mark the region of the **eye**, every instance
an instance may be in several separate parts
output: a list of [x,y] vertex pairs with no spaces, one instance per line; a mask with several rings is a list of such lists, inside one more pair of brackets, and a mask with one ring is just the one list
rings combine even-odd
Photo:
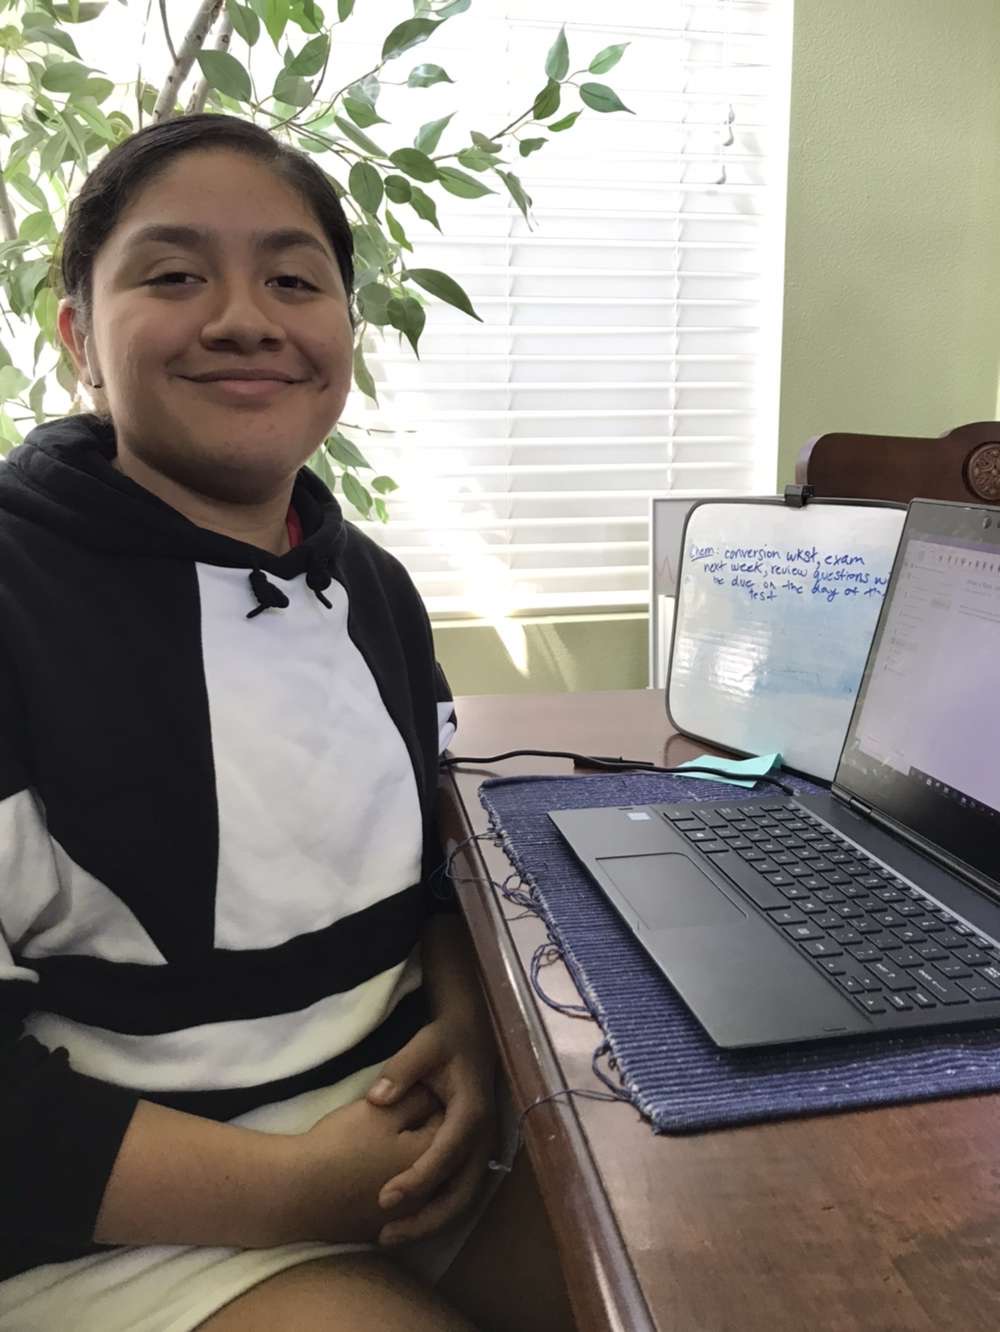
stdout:
[[301,284],[298,286],[284,286],[283,289],[292,290],[306,290],[314,292],[319,291],[318,287],[297,275],[289,274],[282,274],[268,281],[277,282],[283,284]]
[[201,281],[201,279],[192,274],[181,271],[173,271],[157,275],[157,276],[147,281],[147,285],[187,285],[185,280],[189,278],[196,282]]

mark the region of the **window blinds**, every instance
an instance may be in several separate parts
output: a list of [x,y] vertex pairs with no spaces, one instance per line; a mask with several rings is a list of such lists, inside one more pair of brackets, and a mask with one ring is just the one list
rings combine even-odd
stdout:
[[[385,88],[378,106],[401,142],[425,121],[459,110],[437,152],[465,147],[469,127],[490,135],[513,118],[545,83],[544,56],[569,11],[570,70],[584,69],[599,50],[615,41],[631,43],[620,64],[606,78],[636,115],[587,113],[573,129],[512,166],[535,201],[532,231],[506,194],[459,202],[438,191],[441,228],[405,221],[419,265],[443,269],[464,285],[483,323],[434,301],[416,360],[394,333],[369,335],[366,345],[380,406],[354,393],[344,419],[382,433],[351,433],[374,464],[401,484],[389,500],[390,522],[362,524],[408,566],[433,615],[469,614],[492,618],[520,611],[646,605],[648,598],[647,527],[650,495],[676,490],[773,492],[789,64],[788,6],[779,2],[619,0],[614,6],[583,0],[475,0],[470,11],[448,23],[416,56],[442,64],[456,81],[419,92]],[[561,111],[579,105],[570,93]]]

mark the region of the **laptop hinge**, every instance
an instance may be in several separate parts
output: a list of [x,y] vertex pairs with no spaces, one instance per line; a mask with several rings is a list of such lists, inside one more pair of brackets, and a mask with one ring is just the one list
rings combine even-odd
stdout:
[[866,817],[870,816],[872,812],[871,806],[853,797],[849,797],[847,801],[848,807],[854,812]]

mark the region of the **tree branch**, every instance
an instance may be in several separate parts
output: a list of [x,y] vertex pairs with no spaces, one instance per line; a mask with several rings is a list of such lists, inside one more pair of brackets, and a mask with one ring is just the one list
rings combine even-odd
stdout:
[[159,0],[159,6],[163,30],[168,50],[172,59],[176,62],[177,58],[177,53],[173,44],[169,27],[167,12],[166,0]]
[[[187,114],[193,114],[203,112],[209,89],[208,81],[203,77],[196,86],[187,107]],[[231,42],[234,28],[233,20],[227,11],[220,29],[213,49],[223,52],[227,50]]]
[[152,116],[153,123],[158,123],[172,115],[179,91],[190,71],[196,56],[203,46],[222,8],[223,0],[203,0],[184,39],[173,67],[159,94]]

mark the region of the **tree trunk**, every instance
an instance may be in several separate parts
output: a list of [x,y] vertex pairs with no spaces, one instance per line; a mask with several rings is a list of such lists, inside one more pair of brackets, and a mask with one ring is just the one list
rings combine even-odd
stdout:
[[177,59],[159,95],[153,111],[152,122],[157,123],[171,116],[181,87],[188,75],[198,53],[202,48],[222,8],[223,0],[203,0],[178,53]]
[[[187,107],[187,114],[193,114],[203,112],[209,88],[207,80],[203,77],[197,84]],[[214,48],[215,50],[223,52],[227,50],[231,42],[233,31],[233,22],[231,16],[227,13],[224,17]]]

